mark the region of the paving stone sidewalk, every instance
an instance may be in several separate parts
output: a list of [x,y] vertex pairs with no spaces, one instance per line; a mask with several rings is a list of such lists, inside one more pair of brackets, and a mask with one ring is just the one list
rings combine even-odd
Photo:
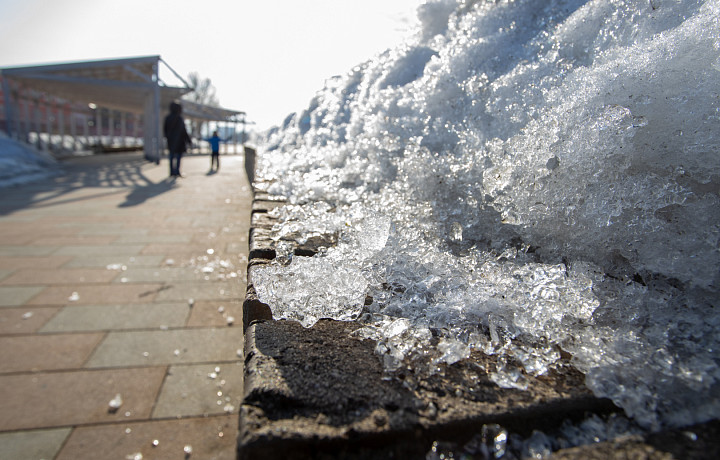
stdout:
[[[142,459],[235,459],[238,424],[237,412],[243,395],[242,348],[242,303],[246,287],[247,239],[252,200],[241,156],[221,155],[221,171],[209,174],[209,156],[186,156],[182,162],[183,179],[169,179],[166,159],[159,166],[145,161],[140,154],[111,154],[68,159],[60,163],[64,174],[42,182],[0,190],[0,459],[127,459],[142,454]],[[114,411],[109,404],[119,394],[123,403]],[[189,458],[184,450],[187,445],[193,449]]]

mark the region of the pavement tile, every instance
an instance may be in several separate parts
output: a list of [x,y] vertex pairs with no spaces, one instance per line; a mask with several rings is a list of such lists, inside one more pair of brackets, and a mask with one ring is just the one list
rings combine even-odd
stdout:
[[[152,302],[158,292],[162,291],[165,287],[160,284],[122,284],[112,285],[82,285],[52,286],[47,288],[26,303],[28,305],[64,305],[73,303],[88,305],[100,304],[143,303]],[[0,286],[0,292],[5,288]]]
[[174,215],[170,216],[165,219],[165,223],[171,226],[175,225],[176,226],[188,226],[192,224],[195,220],[194,216],[190,215],[191,213],[190,212],[180,215]]
[[182,303],[155,303],[143,304],[109,305],[66,306],[41,328],[40,332],[66,332],[123,330],[184,327],[191,309],[186,302]]
[[0,245],[0,257],[21,257],[44,256],[49,256],[59,248],[55,246],[35,246],[13,245]]
[[72,430],[71,428],[60,428],[58,429],[38,430],[4,433],[0,433],[0,459],[17,460],[26,460],[53,459],[59,451],[63,444],[70,434]]
[[119,236],[140,235],[144,235],[148,233],[148,229],[144,228],[128,228],[120,226],[116,224],[97,223],[95,224],[86,224],[82,226],[82,230],[79,231],[79,235],[115,235]]
[[206,244],[186,244],[178,247],[178,244],[166,243],[152,243],[146,245],[142,250],[142,254],[146,255],[151,254],[171,254],[180,252],[183,254],[205,254],[208,249],[213,248]]
[[63,284],[86,283],[107,283],[117,276],[115,273],[106,269],[65,269],[61,270],[53,269],[21,269],[9,277],[3,280],[0,284],[5,285],[52,285]]
[[15,306],[20,306],[25,304],[30,299],[42,291],[46,287],[42,286],[0,286],[0,307]]
[[35,268],[58,268],[72,259],[72,256],[41,256],[37,257],[0,257],[0,269],[12,269]]
[[1,281],[10,276],[14,271],[15,270],[9,269],[0,269],[0,281]]
[[52,220],[53,225],[58,228],[74,229],[80,234],[92,234],[94,230],[98,230],[103,229],[108,230],[112,229],[121,230],[125,219],[120,218],[120,220],[109,218],[100,219],[96,216],[76,217],[69,219],[63,218],[61,215],[47,218]]
[[201,272],[200,268],[190,267],[176,267],[167,265],[163,267],[145,268],[128,268],[127,270],[119,272],[115,277],[114,283],[162,282],[169,283],[180,281],[203,281],[205,275]]
[[247,252],[248,248],[247,241],[235,241],[227,243],[224,249],[224,252],[227,253],[237,254]]
[[[224,228],[215,230],[210,232],[195,232],[192,236],[192,242],[196,244],[210,244],[221,252],[227,245],[231,243],[242,242],[243,238],[247,241],[247,235],[243,236],[243,234],[231,232],[226,226]],[[246,234],[248,230],[246,227],[244,234]]]
[[24,222],[11,222],[4,218],[0,218],[0,222],[1,226],[0,231],[0,235],[2,238],[14,235],[22,235],[30,233],[35,234],[44,234],[48,232],[48,226],[38,222],[22,221]]
[[94,267],[122,266],[123,265],[127,267],[136,266],[140,266],[153,267],[161,265],[165,261],[165,257],[158,255],[144,256],[146,255],[137,255],[133,256],[125,255],[115,255],[113,256],[95,256],[67,257],[70,261],[65,264],[65,267],[71,268]]
[[197,283],[189,283],[173,285],[159,293],[156,299],[158,301],[176,301],[192,299],[196,300],[221,300],[238,299],[244,297],[245,289],[244,285],[239,281],[230,283],[222,282],[206,282],[201,284]]
[[76,236],[44,236],[32,241],[32,245],[39,246],[47,245],[56,246],[64,246],[68,245],[72,246],[89,245],[104,245],[112,243],[118,238],[114,236],[91,236],[80,235]]
[[196,245],[211,245],[218,246],[218,243],[228,238],[228,236],[222,233],[221,229],[211,229],[213,230],[199,231],[194,231],[191,236],[191,242]]
[[70,245],[68,246],[63,246],[56,250],[54,254],[59,255],[84,256],[117,256],[138,255],[145,247],[145,245],[105,245],[101,246],[85,245]]
[[0,236],[0,240],[3,244],[8,246],[11,245],[18,246],[27,244],[33,241],[36,237],[36,236],[23,233],[14,233],[8,234],[3,232]]
[[221,228],[222,235],[226,236],[237,237],[239,241],[247,241],[249,229],[247,225],[239,225],[232,223],[228,225],[224,225],[222,229]]
[[242,300],[228,300],[226,301],[196,301],[191,311],[187,326],[190,327],[220,327],[228,325],[229,320],[234,324],[242,324],[242,312],[243,304]]
[[[166,373],[166,367],[149,367],[111,370],[95,370],[9,375],[0,376],[0,430],[5,431],[66,426],[95,423],[124,423],[133,420],[148,419],[156,396]],[[121,409],[114,413],[110,412],[108,404],[117,394],[121,395],[123,402]],[[103,449],[95,451],[96,458]]]
[[[142,458],[156,460],[180,460],[184,459],[221,460],[235,460],[238,419],[236,415],[147,422],[126,423],[115,425],[79,427],[75,429],[55,460],[97,460],[100,451],[105,459],[121,459],[132,458],[136,454],[141,454]],[[183,450],[185,446],[192,446],[192,456],[186,456]],[[157,446],[152,445],[157,439]]]
[[230,364],[226,363],[170,366],[169,370],[152,414],[152,418],[167,418],[193,416],[219,415],[236,412],[240,405],[243,395],[243,372],[242,361]]
[[19,307],[17,308],[6,308],[0,309],[0,335],[19,334],[26,334],[36,332],[51,318],[61,309],[59,308],[25,308]]
[[115,242],[117,244],[141,244],[162,243],[166,244],[189,243],[192,237],[185,232],[181,233],[173,234],[147,234],[123,235],[117,238]]
[[[155,215],[138,219],[128,219],[123,224],[123,228],[130,229],[141,229],[145,230],[159,228],[172,228],[185,229],[185,225],[167,224],[165,215],[159,215],[157,212]],[[188,210],[178,209],[173,212],[178,213],[187,212]]]
[[104,335],[100,333],[88,334],[36,335],[0,337],[0,373],[55,370],[80,368]]
[[97,348],[86,364],[88,368],[135,366],[231,361],[238,360],[237,350],[243,347],[242,327],[237,327],[150,331],[111,332]]
[[195,218],[192,223],[192,227],[195,229],[204,228],[214,227],[224,225],[228,220],[227,214],[221,213],[217,214],[199,217],[195,216]]
[[[11,215],[0,216],[0,220],[3,224],[8,223],[22,223],[35,222],[37,221],[42,217],[34,214],[23,213],[23,211],[16,211]],[[2,203],[0,203],[0,209],[2,209]]]

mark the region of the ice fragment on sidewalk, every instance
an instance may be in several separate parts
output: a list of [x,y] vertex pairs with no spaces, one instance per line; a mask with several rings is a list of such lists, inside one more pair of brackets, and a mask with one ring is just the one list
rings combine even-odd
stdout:
[[116,394],[116,395],[113,399],[109,401],[108,405],[109,407],[108,411],[111,413],[115,413],[122,406],[123,402],[121,394]]

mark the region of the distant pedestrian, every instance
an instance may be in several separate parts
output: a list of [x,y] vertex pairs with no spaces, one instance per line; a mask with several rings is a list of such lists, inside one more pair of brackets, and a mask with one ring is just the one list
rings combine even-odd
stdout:
[[169,151],[170,169],[170,177],[182,177],[180,170],[181,155],[187,151],[187,145],[191,145],[192,141],[187,132],[182,114],[182,108],[180,104],[173,101],[170,105],[170,112],[166,117],[164,121],[164,134],[167,139],[167,146]]
[[226,142],[231,138],[223,139],[220,138],[217,131],[213,131],[213,135],[211,137],[202,139],[210,143],[211,149],[211,171],[215,170],[219,170],[219,150],[221,142]]

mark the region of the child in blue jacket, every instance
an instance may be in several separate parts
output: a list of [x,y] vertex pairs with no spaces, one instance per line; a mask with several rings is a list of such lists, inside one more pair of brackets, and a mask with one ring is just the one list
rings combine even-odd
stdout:
[[211,149],[211,171],[214,169],[219,171],[219,150],[221,142],[226,142],[231,138],[222,139],[218,136],[218,132],[214,131],[212,136],[208,138],[204,138],[204,140],[210,143]]

